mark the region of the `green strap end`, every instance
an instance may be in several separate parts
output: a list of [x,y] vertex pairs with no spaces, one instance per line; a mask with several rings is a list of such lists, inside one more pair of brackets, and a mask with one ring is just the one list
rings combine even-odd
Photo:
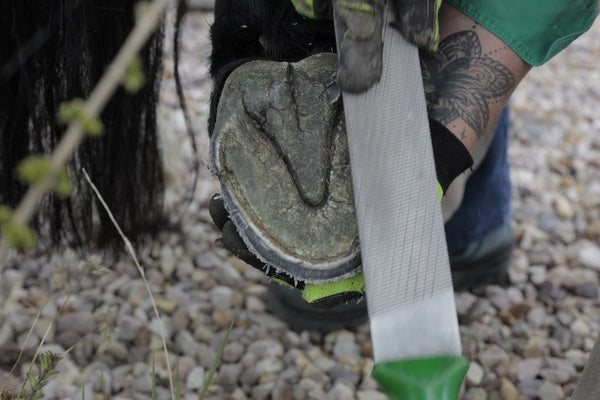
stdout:
[[372,374],[391,400],[457,400],[463,380],[469,367],[469,362],[466,358],[459,356],[439,356],[424,358],[388,362],[376,364]]

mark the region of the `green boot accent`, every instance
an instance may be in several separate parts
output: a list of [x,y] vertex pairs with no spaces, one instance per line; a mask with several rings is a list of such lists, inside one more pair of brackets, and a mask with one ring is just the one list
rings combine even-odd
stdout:
[[329,282],[321,284],[303,284],[296,288],[288,282],[274,277],[273,281],[281,285],[294,289],[300,290],[302,294],[302,298],[309,304],[314,305],[319,308],[325,308],[344,303],[349,300],[363,297],[365,293],[364,275],[360,273],[356,275],[339,281]]
[[302,290],[303,298],[309,303],[313,303],[318,301],[322,301],[329,297],[337,297],[347,293],[347,298],[353,298],[359,296],[363,296],[365,292],[365,286],[363,273],[362,272],[354,276],[338,281],[325,283],[316,285],[312,284],[305,284],[303,291]]

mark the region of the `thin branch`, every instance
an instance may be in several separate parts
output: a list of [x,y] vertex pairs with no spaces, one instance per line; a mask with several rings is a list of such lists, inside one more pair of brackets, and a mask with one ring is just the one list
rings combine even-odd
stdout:
[[[163,13],[170,0],[155,0],[146,7],[137,20],[133,29],[111,64],[94,89],[83,107],[83,118],[97,118],[122,81],[128,67],[134,58],[140,51],[160,22]],[[9,224],[16,227],[25,226],[34,214],[41,199],[54,188],[60,173],[86,135],[80,123],[74,121],[69,126],[65,134],[57,146],[51,157],[49,170],[42,181],[32,185],[27,192],[16,209]],[[2,238],[0,242],[0,272],[4,264],[4,259],[8,249],[6,238]]]
[[190,11],[205,12],[210,12],[214,10],[214,0],[189,0],[188,8]]
[[152,306],[159,323],[161,333],[161,337],[168,373],[172,398],[175,399],[174,386],[172,374],[165,337],[165,331],[163,322],[161,318],[152,292],[144,271],[139,262],[131,242],[125,235],[99,191],[90,178],[85,169],[82,169],[85,178],[91,187],[103,207],[107,213],[109,218],[123,241],[127,250],[134,262],[140,275],[144,282],[151,301]]

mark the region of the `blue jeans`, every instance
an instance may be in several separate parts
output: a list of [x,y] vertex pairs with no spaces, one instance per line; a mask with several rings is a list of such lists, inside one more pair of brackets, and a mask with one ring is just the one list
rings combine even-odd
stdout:
[[510,172],[507,152],[509,140],[509,131],[510,125],[509,110],[507,106],[500,117],[497,126],[495,136],[484,159],[479,167],[468,179],[465,188],[464,197],[459,208],[445,225],[446,235],[449,251],[456,251],[466,248],[469,244],[482,239],[486,235],[496,230],[506,224],[510,224],[511,216],[511,193]]

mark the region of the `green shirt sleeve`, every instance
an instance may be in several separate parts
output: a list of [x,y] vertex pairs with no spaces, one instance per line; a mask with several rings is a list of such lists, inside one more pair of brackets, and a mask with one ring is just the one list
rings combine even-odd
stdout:
[[495,34],[509,46],[527,63],[535,66],[543,64],[566,47],[578,37],[590,28],[598,14],[599,4],[597,0],[445,0],[450,4],[464,13]]

